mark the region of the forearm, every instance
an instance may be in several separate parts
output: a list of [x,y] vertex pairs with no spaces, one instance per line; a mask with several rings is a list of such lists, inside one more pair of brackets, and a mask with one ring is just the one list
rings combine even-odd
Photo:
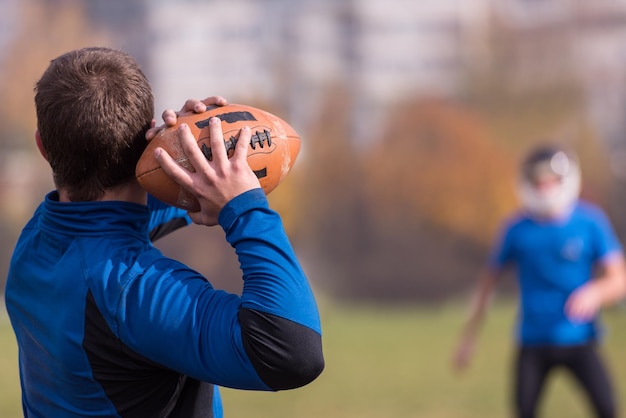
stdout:
[[477,333],[482,324],[491,300],[497,278],[496,274],[490,271],[485,271],[480,276],[473,295],[468,316],[464,328],[464,335],[471,337]]
[[604,306],[611,305],[624,298],[626,291],[626,276],[623,257],[621,254],[615,254],[604,260],[603,269],[603,274],[575,290],[569,297],[565,306],[565,312],[570,319],[577,322],[584,322],[592,320],[599,310]]
[[601,276],[591,281],[589,285],[592,286],[599,296],[600,301],[602,306],[611,305],[623,299],[626,295],[626,267],[623,256],[619,255],[614,255],[605,265]]
[[251,192],[229,206],[226,213],[220,215],[220,221],[225,228],[227,239],[236,250],[243,273],[244,284],[241,299],[242,303],[238,316],[241,328],[243,344],[250,360],[264,382],[274,390],[294,388],[308,383],[321,373],[323,366],[320,321],[314,295],[284,231],[278,214],[268,208],[264,197],[255,192]]
[[483,321],[491,296],[495,282],[496,277],[489,273],[483,273],[479,278],[474,293],[468,316],[463,329],[459,343],[456,349],[453,361],[454,368],[458,371],[462,371],[466,368],[470,361],[472,354],[476,336]]
[[149,195],[148,198],[148,207],[150,211],[149,233],[149,237],[152,243],[180,228],[190,224],[191,220],[187,214],[186,211],[172,207],[160,201]]
[[599,295],[600,305],[603,306],[610,306],[622,300],[626,295],[626,282],[622,279],[603,277],[594,279],[589,285]]
[[244,283],[241,298],[243,307],[280,316],[309,327],[320,333],[319,313],[312,290],[286,235],[278,214],[267,207],[264,195],[248,191],[248,196],[238,197],[238,201],[222,210],[220,221],[225,230],[227,239],[236,250],[243,274]]

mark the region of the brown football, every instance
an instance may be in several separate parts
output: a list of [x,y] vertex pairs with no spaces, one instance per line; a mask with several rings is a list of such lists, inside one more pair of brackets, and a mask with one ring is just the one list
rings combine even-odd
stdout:
[[[230,157],[234,149],[241,127],[250,126],[252,137],[248,148],[247,161],[258,178],[265,193],[268,194],[278,186],[290,171],[300,150],[301,142],[300,136],[290,125],[280,118],[264,110],[240,104],[230,104],[225,106],[208,108],[205,113],[191,113],[180,115],[177,124],[187,123],[199,146],[207,159],[211,159],[212,155],[209,140],[208,122],[211,117],[217,117],[221,120],[225,145]],[[160,147],[164,148],[177,163],[192,172],[193,168],[183,150],[176,132],[177,125],[163,130],[151,140],[136,166],[136,177],[143,188],[156,198],[177,207],[196,212],[200,209],[198,201],[192,194],[172,180],[162,169],[154,156],[154,148]]]

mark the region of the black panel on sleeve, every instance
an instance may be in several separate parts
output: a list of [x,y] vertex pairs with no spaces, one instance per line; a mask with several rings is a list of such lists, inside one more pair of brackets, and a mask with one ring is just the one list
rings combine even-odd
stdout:
[[178,229],[187,225],[187,220],[184,218],[176,218],[167,222],[156,227],[149,232],[149,239],[153,242]]
[[254,310],[242,308],[239,312],[239,319],[242,329],[242,337],[245,349],[255,369],[263,381],[273,390],[291,389],[306,385],[315,379],[322,371],[324,367],[324,361],[322,351],[321,335],[307,327],[278,316]]

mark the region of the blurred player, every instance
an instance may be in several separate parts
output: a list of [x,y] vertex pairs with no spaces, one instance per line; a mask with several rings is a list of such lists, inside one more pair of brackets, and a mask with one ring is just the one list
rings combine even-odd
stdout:
[[521,165],[518,190],[523,209],[504,224],[500,240],[495,245],[486,267],[478,282],[471,311],[454,358],[454,366],[461,371],[469,363],[477,333],[483,320],[496,283],[506,267],[514,266],[517,270],[521,301],[517,327],[517,348],[514,381],[514,397],[516,416],[522,418],[535,417],[545,380],[550,372],[559,366],[568,369],[585,390],[598,417],[616,417],[615,398],[609,376],[596,348],[601,332],[598,317],[601,307],[617,302],[626,295],[626,273],[622,248],[605,213],[600,208],[579,199],[581,176],[578,161],[574,154],[563,147],[544,145],[531,151]]

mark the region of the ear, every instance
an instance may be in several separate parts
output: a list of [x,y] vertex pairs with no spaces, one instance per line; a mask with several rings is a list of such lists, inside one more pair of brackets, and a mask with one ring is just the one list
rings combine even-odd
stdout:
[[41,154],[46,160],[47,162],[48,158],[47,153],[42,143],[41,137],[39,132],[38,129],[35,132],[35,138],[37,147],[39,150]]

